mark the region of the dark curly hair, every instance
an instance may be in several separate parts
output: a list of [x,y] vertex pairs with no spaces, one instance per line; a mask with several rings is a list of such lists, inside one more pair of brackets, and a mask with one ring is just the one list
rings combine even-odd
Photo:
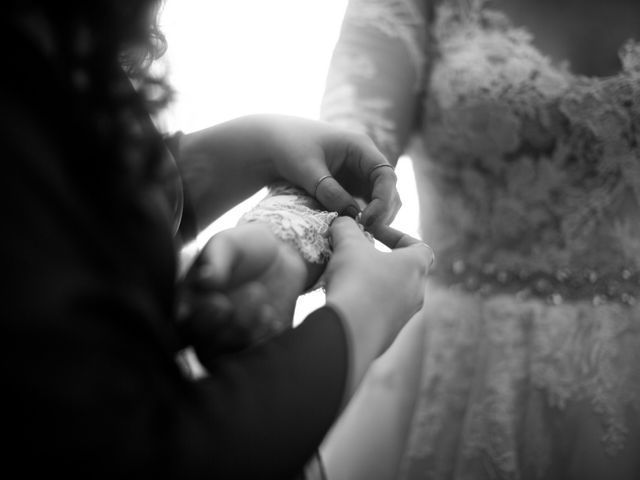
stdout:
[[[158,18],[162,4],[160,0],[9,0],[0,23],[3,37],[16,46],[10,65],[16,72],[15,88],[27,96],[29,104],[53,118],[64,112],[64,129],[73,130],[73,136],[61,130],[58,136],[67,138],[66,144],[90,153],[95,161],[89,166],[79,166],[82,173],[111,188],[139,188],[142,182],[157,174],[157,164],[163,145],[151,119],[167,105],[172,97],[172,90],[163,76],[151,73],[150,65],[166,51],[165,39],[158,27]],[[27,78],[37,77],[41,83],[24,86],[18,83]]]
[[[61,70],[82,71],[85,76],[94,76],[113,66],[115,61],[138,84],[140,92],[153,110],[164,107],[171,97],[171,90],[164,78],[152,75],[150,71],[151,64],[166,52],[166,41],[158,26],[158,18],[163,2],[159,0],[60,0],[55,2],[32,0],[9,0],[2,23],[9,22],[28,36],[37,37],[43,50],[48,50],[55,56]],[[77,87],[81,90],[83,82],[76,77]]]

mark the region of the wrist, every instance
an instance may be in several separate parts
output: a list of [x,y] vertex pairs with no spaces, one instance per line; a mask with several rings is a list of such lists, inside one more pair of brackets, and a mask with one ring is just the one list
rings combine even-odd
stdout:
[[300,189],[284,183],[277,183],[270,187],[268,195],[240,218],[239,224],[257,222],[266,225],[275,237],[289,246],[296,252],[304,263],[306,271],[305,291],[309,291],[319,285],[319,280],[332,253],[329,238],[329,228],[333,220],[337,217],[337,213],[323,210],[317,202],[305,192]]
[[253,195],[268,184],[275,176],[272,165],[260,151],[259,142],[255,135],[243,133],[240,121],[233,120],[202,130],[186,134],[181,139],[179,147],[179,161],[185,186],[188,191],[199,227],[204,228],[232,208]]

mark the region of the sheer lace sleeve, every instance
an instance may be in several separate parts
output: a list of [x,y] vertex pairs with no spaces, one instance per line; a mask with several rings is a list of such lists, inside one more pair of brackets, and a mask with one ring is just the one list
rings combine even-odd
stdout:
[[350,0],[344,18],[340,36],[335,48],[329,70],[320,115],[325,120],[369,135],[393,164],[402,153],[410,133],[416,123],[416,115],[419,110],[419,97],[426,73],[428,37],[427,0]]

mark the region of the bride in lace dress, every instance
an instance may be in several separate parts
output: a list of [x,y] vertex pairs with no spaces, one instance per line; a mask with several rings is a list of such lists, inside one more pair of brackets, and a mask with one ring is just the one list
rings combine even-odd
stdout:
[[[640,2],[633,0],[598,1],[502,0],[353,0],[349,4],[329,74],[322,112],[324,120],[368,133],[393,162],[406,153],[413,161],[420,202],[422,238],[435,248],[436,259],[420,321],[425,332],[419,339],[422,356],[403,356],[396,375],[418,358],[420,381],[399,471],[393,478],[412,479],[556,478],[561,479],[640,479],[640,42]],[[372,457],[375,451],[358,452],[359,444],[353,441],[344,455]],[[415,349],[416,335],[400,339]]]

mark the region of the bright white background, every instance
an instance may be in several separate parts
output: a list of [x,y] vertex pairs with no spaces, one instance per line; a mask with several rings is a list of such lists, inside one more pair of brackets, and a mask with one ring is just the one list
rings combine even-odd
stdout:
[[[347,0],[166,0],[160,21],[169,46],[165,59],[169,69],[169,77],[178,94],[166,120],[169,130],[194,131],[244,114],[259,113],[280,113],[316,119],[332,50],[337,38]],[[418,231],[417,199],[411,166],[407,158],[402,158],[397,166],[398,184],[403,206],[393,226],[416,236]],[[239,215],[257,201],[265,192],[260,192],[224,216],[207,230],[205,236],[234,225]],[[296,322],[324,301],[321,292],[317,291],[300,298],[296,312]]]

